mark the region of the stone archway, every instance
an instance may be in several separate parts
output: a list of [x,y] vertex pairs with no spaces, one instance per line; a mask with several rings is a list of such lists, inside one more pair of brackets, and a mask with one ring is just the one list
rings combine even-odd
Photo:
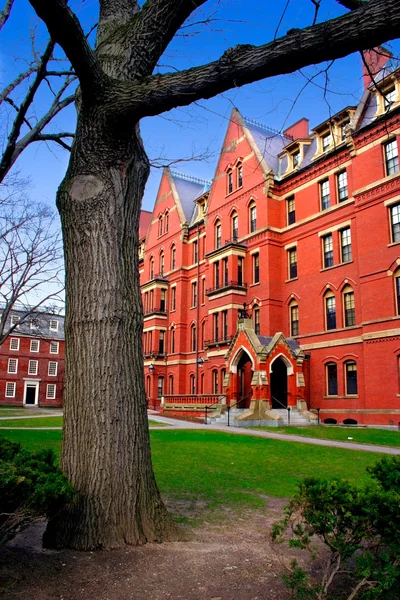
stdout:
[[252,385],[251,387],[253,372],[252,367],[253,367],[251,359],[247,353],[243,351],[237,363],[237,401],[237,408],[249,408],[252,394]]
[[270,380],[271,406],[274,409],[282,409],[287,408],[288,402],[288,368],[286,363],[281,356],[280,356],[275,359],[271,365]]

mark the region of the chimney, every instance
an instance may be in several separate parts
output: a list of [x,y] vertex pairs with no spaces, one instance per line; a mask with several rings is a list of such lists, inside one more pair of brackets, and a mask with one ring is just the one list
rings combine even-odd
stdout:
[[388,61],[392,56],[391,52],[385,48],[380,46],[371,50],[367,50],[363,52],[364,61],[362,65],[363,73],[363,77],[364,89],[367,89],[373,82],[373,78],[381,71]]
[[284,136],[291,138],[295,140],[306,138],[309,136],[309,119],[303,118],[298,121],[283,131]]

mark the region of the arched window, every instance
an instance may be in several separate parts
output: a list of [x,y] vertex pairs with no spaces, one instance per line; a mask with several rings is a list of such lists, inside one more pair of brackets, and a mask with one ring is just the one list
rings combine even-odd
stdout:
[[153,279],[154,277],[154,258],[152,257],[150,257],[149,264],[149,273],[150,279]]
[[176,248],[175,243],[171,248],[171,270],[174,270],[176,267]]
[[260,310],[258,305],[254,305],[252,313],[253,313],[253,325],[256,335],[260,335]]
[[192,373],[190,376],[190,394],[192,395],[196,394],[195,377],[194,373],[193,375]]
[[343,291],[343,299],[344,321],[344,327],[350,327],[356,325],[355,307],[354,292],[352,288],[347,285]]
[[221,392],[223,392],[224,388],[224,381],[226,373],[226,370],[227,369],[223,368],[221,370]]
[[170,375],[169,378],[169,394],[172,395],[174,394],[174,379],[173,375]]
[[212,389],[214,394],[218,394],[219,392],[218,369],[214,369],[212,372]]
[[170,333],[170,353],[173,354],[175,353],[175,328],[171,328]]
[[333,293],[330,289],[324,296],[325,309],[325,313],[326,329],[329,330],[336,329],[336,300]]
[[215,248],[217,249],[221,248],[222,244],[222,226],[220,221],[217,221],[215,225]]
[[169,229],[169,214],[167,211],[165,214],[165,233],[167,233]]
[[151,398],[150,397],[151,383],[151,377],[148,375],[146,378],[146,389],[147,399]]
[[332,362],[326,363],[326,370],[327,396],[334,396],[338,395],[338,383],[337,368],[337,364]]
[[231,169],[230,168],[227,172],[227,194],[231,194],[233,191],[233,174]]
[[204,373],[205,372],[201,373],[200,382],[200,394],[204,394]]
[[165,263],[164,256],[164,252],[161,252],[160,254],[159,267],[160,275],[163,276],[164,274]]
[[163,215],[161,215],[159,216],[158,229],[158,233],[159,237],[162,236],[163,232]]
[[300,335],[299,334],[299,311],[297,303],[294,301],[292,301],[289,306],[290,329],[290,334],[292,337]]
[[252,200],[249,206],[249,229],[251,233],[255,232],[257,228],[257,217],[256,204],[254,200]]
[[196,325],[194,324],[192,324],[191,329],[191,350],[192,352],[196,351],[197,343],[197,336]]
[[242,163],[238,163],[237,166],[237,188],[241,188],[243,185],[243,170]]
[[395,273],[394,279],[395,287],[395,293],[396,313],[398,315],[400,315],[400,269],[398,269]]
[[159,376],[157,382],[157,396],[159,397],[163,396],[164,392],[164,378],[163,376]]
[[239,236],[238,227],[238,215],[236,211],[233,214],[232,212],[231,221],[232,241],[237,241]]
[[352,395],[357,395],[358,391],[357,376],[357,366],[355,361],[347,361],[345,364],[345,378],[346,388],[345,392],[347,396]]

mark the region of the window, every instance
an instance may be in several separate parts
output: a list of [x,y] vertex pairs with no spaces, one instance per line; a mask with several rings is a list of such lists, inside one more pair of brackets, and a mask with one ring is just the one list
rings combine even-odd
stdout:
[[212,371],[212,381],[213,393],[218,395],[219,391],[218,372],[216,369]]
[[151,397],[150,396],[151,384],[151,380],[150,376],[147,376],[146,379],[146,390],[147,398]]
[[10,323],[11,321],[11,326],[18,325],[19,321],[20,321],[20,317],[16,315],[12,315],[11,318]]
[[399,171],[398,151],[397,140],[395,139],[383,145],[384,151],[385,163],[386,171],[386,175],[390,175]]
[[153,353],[152,344],[152,331],[149,331],[148,334],[148,352],[149,354]]
[[56,376],[57,374],[58,363],[56,362],[50,361],[48,365],[48,375],[51,376]]
[[223,282],[225,286],[228,285],[229,279],[228,260],[226,257],[223,261]]
[[10,338],[10,350],[18,351],[19,350],[20,342],[19,338]]
[[390,207],[391,232],[392,236],[392,242],[400,242],[400,204],[397,204]]
[[159,350],[158,348],[159,354],[164,354],[165,346],[165,331],[161,330],[159,333]]
[[332,142],[332,134],[329,132],[327,133],[321,137],[322,143],[322,151],[325,152],[331,146]]
[[7,382],[6,384],[6,388],[5,397],[11,398],[15,397],[16,383],[14,382]]
[[193,374],[191,374],[190,377],[190,393],[191,395],[195,395],[196,393],[195,379],[195,375]]
[[174,246],[172,246],[171,253],[171,270],[174,270],[176,267],[176,247]]
[[243,183],[243,168],[241,163],[240,162],[237,166],[237,187],[240,188],[242,187]]
[[205,342],[205,332],[206,322],[204,321],[202,322],[201,331],[201,347],[204,348]]
[[37,319],[31,319],[29,323],[30,327],[30,329],[35,330],[39,329],[39,323]]
[[300,163],[300,159],[301,153],[300,155],[300,150],[297,150],[297,151],[293,153],[291,157],[292,159],[292,166],[294,170]]
[[18,370],[18,359],[11,359],[11,357],[8,361],[8,373],[16,374]]
[[289,279],[292,279],[297,278],[297,249],[295,248],[293,249],[289,249],[288,252],[289,275]]
[[238,261],[238,271],[237,269],[238,284],[239,286],[243,285],[243,258],[240,258],[239,256]]
[[171,290],[171,312],[176,310],[176,287],[172,287]]
[[291,305],[290,306],[290,333],[291,337],[299,335],[299,315],[298,306],[297,304],[293,304]]
[[398,315],[400,315],[400,272],[399,270],[396,274],[395,279],[395,285],[396,303],[396,310]]
[[348,196],[347,171],[343,171],[337,175],[338,202],[342,202],[348,198]]
[[165,217],[165,232],[167,233],[169,229],[169,214],[170,213],[166,212]]
[[159,397],[163,396],[164,390],[164,377],[160,376],[157,381],[157,396]]
[[220,286],[220,270],[219,261],[218,261],[214,263],[214,285],[217,290]]
[[287,224],[290,225],[294,224],[296,220],[295,209],[295,199],[293,195],[292,197],[287,199]]
[[191,303],[192,301],[191,307],[193,308],[197,306],[197,282],[192,282],[191,287]]
[[321,205],[321,209],[324,210],[328,209],[330,206],[330,194],[329,181],[328,179],[321,182],[320,183],[320,189]]
[[197,337],[196,326],[193,324],[191,327],[191,350],[192,352],[196,351],[197,345]]
[[349,288],[345,288],[345,291],[343,295],[344,305],[344,323],[346,327],[354,326],[356,323],[355,315],[355,311],[354,292]]
[[160,256],[159,263],[159,267],[160,275],[163,276],[164,274],[164,265],[165,267],[164,258],[164,253],[161,253]]
[[170,375],[169,378],[169,394],[172,395],[174,394],[174,379],[173,375]]
[[386,111],[390,110],[390,109],[392,105],[396,100],[396,90],[394,86],[383,92],[384,100],[384,110]]
[[56,385],[54,384],[47,384],[46,398],[49,399],[55,399],[56,397]]
[[201,303],[204,304],[205,304],[205,289],[206,281],[204,277],[201,282]]
[[37,375],[38,371],[38,361],[36,360],[29,360],[28,367],[28,374],[31,375]]
[[158,235],[161,236],[162,236],[163,232],[163,217],[161,214],[159,218]]
[[254,305],[253,310],[253,324],[256,335],[260,335],[260,310],[258,306],[259,305]]
[[170,331],[170,350],[171,354],[175,353],[175,330],[173,327]]
[[222,227],[220,222],[217,222],[216,226],[215,227],[215,248],[217,249],[221,248],[222,244]]
[[337,367],[336,363],[329,363],[326,365],[327,385],[327,396],[334,396],[338,395],[338,384],[337,371]]
[[257,227],[257,218],[256,205],[254,201],[250,204],[249,210],[250,226],[250,232],[252,233],[256,231]]
[[165,289],[161,289],[160,300],[160,312],[166,312],[166,291]]
[[238,231],[238,217],[237,213],[234,213],[232,216],[232,241],[237,241],[239,236]]
[[230,169],[227,173],[227,193],[230,194],[232,193],[233,189],[233,174],[231,170]]
[[330,235],[325,236],[322,238],[323,248],[323,267],[326,268],[332,267],[334,263],[333,260],[333,239],[332,234],[328,234]]
[[336,329],[336,300],[334,294],[325,297],[326,320],[326,329],[329,330]]
[[196,239],[193,243],[193,264],[197,264],[198,262],[198,243]]
[[341,141],[344,141],[346,138],[347,131],[350,124],[350,120],[344,120],[340,125],[340,137]]
[[151,289],[149,299],[150,297],[149,306],[149,311],[152,312],[153,312],[154,308],[154,290],[152,290]]
[[150,279],[153,279],[154,277],[154,259],[152,258],[150,258],[149,265],[149,273]]
[[55,320],[50,320],[49,325],[49,329],[55,331],[59,330],[58,329],[58,321],[54,319]]
[[350,361],[345,363],[345,369],[346,391],[346,395],[355,395],[358,393],[357,376],[357,366],[354,361]]
[[222,320],[223,336],[223,340],[227,340],[228,338],[228,311],[226,310],[225,309],[222,313]]
[[253,254],[253,283],[259,283],[259,253],[255,253],[257,254]]
[[214,313],[213,320],[214,337],[214,341],[218,341],[219,339],[219,313]]
[[352,259],[351,236],[351,232],[350,227],[349,227],[340,231],[341,256],[341,262],[343,263],[350,262]]
[[200,382],[200,393],[203,394],[204,394],[204,373],[201,373]]
[[[33,352],[39,352],[40,346],[40,341],[38,340],[31,340],[30,345],[30,351]],[[51,350],[51,343],[50,345],[50,352]]]

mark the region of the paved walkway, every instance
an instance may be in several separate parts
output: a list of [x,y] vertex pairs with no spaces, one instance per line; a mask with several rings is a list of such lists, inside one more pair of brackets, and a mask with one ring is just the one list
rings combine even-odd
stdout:
[[[394,455],[400,455],[400,447],[382,446],[332,440],[327,440],[301,436],[276,433],[268,431],[247,429],[247,428],[214,424],[210,424],[206,425],[199,422],[191,422],[159,416],[155,411],[148,410],[149,420],[165,425],[160,427],[151,427],[152,430],[166,430],[165,424],[178,430],[194,430],[217,431],[231,434],[248,435],[256,437],[279,440],[280,441],[296,442],[320,446],[333,447]],[[16,417],[0,417],[0,421],[19,419],[58,416],[62,416],[62,411],[55,411],[50,414],[42,412],[41,414]],[[30,427],[31,430],[61,430],[61,427]],[[3,427],[0,429],[27,429],[22,427]]]

